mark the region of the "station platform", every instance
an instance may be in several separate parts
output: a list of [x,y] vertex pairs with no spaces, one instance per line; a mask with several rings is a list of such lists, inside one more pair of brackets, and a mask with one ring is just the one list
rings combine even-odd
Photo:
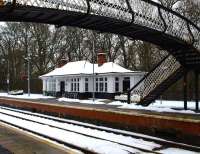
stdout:
[[114,105],[98,104],[94,104],[80,103],[72,102],[58,101],[57,99],[53,98],[51,99],[38,99],[34,100],[22,99],[17,99],[20,100],[24,100],[33,102],[44,103],[51,105],[57,105],[69,107],[77,107],[87,109],[95,110],[99,110],[111,112],[127,114],[149,115],[154,116],[160,116],[164,118],[166,117],[184,121],[187,120],[191,121],[200,122],[200,112],[199,110],[199,115],[197,114],[190,114],[170,112],[159,112],[147,110],[141,110],[143,109],[138,110],[134,109],[131,109],[117,108],[122,105]]
[[22,130],[16,129],[12,127],[0,122],[0,154],[72,154],[73,152],[62,147],[59,147],[54,144],[53,144],[46,140],[40,139],[29,134],[23,132]]
[[81,121],[92,123],[103,126],[106,126],[132,131],[163,138],[190,144],[200,146],[200,114],[191,114],[175,113],[159,112],[144,110],[125,109],[119,108],[115,105],[95,104],[84,104],[72,102],[65,102],[59,101],[55,99],[49,99],[33,100],[6,98],[0,97],[0,105],[9,106],[28,110],[41,113],[58,116]]

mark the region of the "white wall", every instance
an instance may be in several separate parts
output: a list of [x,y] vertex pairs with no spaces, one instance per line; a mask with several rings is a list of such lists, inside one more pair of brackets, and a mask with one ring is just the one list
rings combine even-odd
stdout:
[[[93,77],[91,76],[86,78],[88,78],[88,85],[89,83],[88,88],[88,92],[93,92]],[[96,88],[95,80],[94,78],[94,92]],[[85,84],[84,86],[84,92],[85,90]]]
[[114,82],[115,78],[114,76],[107,76],[107,83],[108,89],[108,93],[114,93],[115,89],[115,80]]
[[56,79],[56,92],[59,92],[60,90],[60,80],[58,79]]
[[[60,82],[63,81],[65,82],[65,91],[67,92],[71,92],[71,79],[74,78],[79,78],[79,92],[85,92],[85,78],[88,78],[89,87],[88,88],[88,92],[92,92],[93,90],[93,78],[92,76],[85,75],[81,77],[80,76],[76,76],[60,77],[48,78],[42,79],[43,83],[43,91],[50,91],[49,87],[49,82],[50,80],[54,80],[56,81],[56,85],[55,89],[57,93],[58,92],[60,91]],[[119,75],[113,74],[108,74],[106,75],[95,75],[95,78],[98,77],[102,77],[105,79],[106,76],[107,78],[107,92],[110,93],[115,93],[115,77],[118,77],[119,79],[119,92],[123,92],[123,83],[124,77],[130,77],[130,88],[131,88],[144,76],[140,74],[129,75],[131,74],[117,74]],[[94,81],[94,89],[96,92],[96,79]],[[104,88],[105,90],[105,85]]]
[[130,88],[131,88],[136,84],[137,76],[130,76]]
[[80,77],[79,80],[79,92],[81,92],[81,93],[85,91],[85,77]]
[[[134,85],[138,83],[143,77],[143,75],[137,75],[136,77],[135,75]],[[140,87],[136,88],[139,89],[139,88]]]
[[65,92],[69,92],[70,90],[70,86],[71,82],[69,78],[65,78]]
[[42,78],[43,86],[42,90],[45,91],[46,91],[46,81],[47,80],[43,79]]
[[47,79],[47,87],[46,91],[49,91],[49,79]]

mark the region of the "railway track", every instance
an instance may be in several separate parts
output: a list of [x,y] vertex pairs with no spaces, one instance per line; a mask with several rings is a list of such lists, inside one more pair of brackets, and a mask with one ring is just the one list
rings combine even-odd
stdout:
[[[70,133],[73,133],[93,139],[111,143],[116,145],[120,145],[123,148],[128,149],[127,152],[130,153],[134,153],[131,151],[138,150],[139,152],[146,153],[162,153],[158,151],[169,148],[178,148],[191,151],[200,152],[200,148],[199,147],[168,141],[161,139],[143,135],[129,132],[102,127],[75,121],[58,118],[54,117],[26,111],[4,107],[0,107],[0,114],[3,115],[14,118],[19,119],[24,121],[28,121],[35,124],[44,125],[59,130]],[[33,133],[38,135],[42,135],[42,136],[58,142],[70,147],[77,149],[85,153],[97,153],[97,151],[91,150],[87,148],[78,146],[70,143],[64,142],[63,141],[35,131],[25,128],[2,119],[1,120],[1,121],[19,128]],[[130,144],[119,140],[111,139],[108,137],[101,136],[99,135],[95,135],[95,133],[90,133],[89,131],[97,131],[106,133],[111,134],[117,137],[120,136],[129,137],[134,138],[135,142]],[[143,139],[143,143],[148,144],[139,146],[139,142]],[[151,142],[154,142],[156,146],[155,147],[151,149]],[[90,130],[85,132],[83,131],[81,132],[79,131],[84,129],[88,129]],[[68,127],[63,125],[71,125],[74,127]],[[80,127],[77,131],[76,127]],[[130,150],[133,149],[135,150]]]

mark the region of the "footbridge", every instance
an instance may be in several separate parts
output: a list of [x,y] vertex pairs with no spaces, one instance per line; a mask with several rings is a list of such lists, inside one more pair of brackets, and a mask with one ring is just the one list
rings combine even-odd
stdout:
[[142,80],[128,91],[128,102],[130,102],[130,97],[132,94],[136,94],[140,96],[139,104],[148,105],[157,98],[168,88],[178,80],[187,74],[188,71],[195,71],[198,80],[198,72],[200,68],[200,28],[185,17],[161,5],[150,0],[0,0],[0,21],[7,21],[32,22],[51,24],[59,26],[71,26],[111,33],[122,35],[130,38],[149,42],[159,46],[163,49],[167,50],[168,54],[158,63],[156,67],[149,72]]

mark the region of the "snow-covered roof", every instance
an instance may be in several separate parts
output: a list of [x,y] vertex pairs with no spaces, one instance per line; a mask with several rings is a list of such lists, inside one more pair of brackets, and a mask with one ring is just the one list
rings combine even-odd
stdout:
[[112,62],[108,62],[106,63],[105,63],[96,69],[98,70],[94,71],[97,73],[131,73],[135,72],[124,68],[117,64]]
[[[66,64],[60,68],[56,68],[56,69],[48,73],[41,76],[40,77],[58,76],[67,75],[85,74],[92,74],[93,72],[93,64],[87,61],[83,60],[83,61],[70,62]],[[97,65],[99,64],[94,64],[94,72],[98,74],[109,73],[137,73],[134,71],[132,71],[124,68],[115,63],[111,62],[107,62],[100,66]]]

